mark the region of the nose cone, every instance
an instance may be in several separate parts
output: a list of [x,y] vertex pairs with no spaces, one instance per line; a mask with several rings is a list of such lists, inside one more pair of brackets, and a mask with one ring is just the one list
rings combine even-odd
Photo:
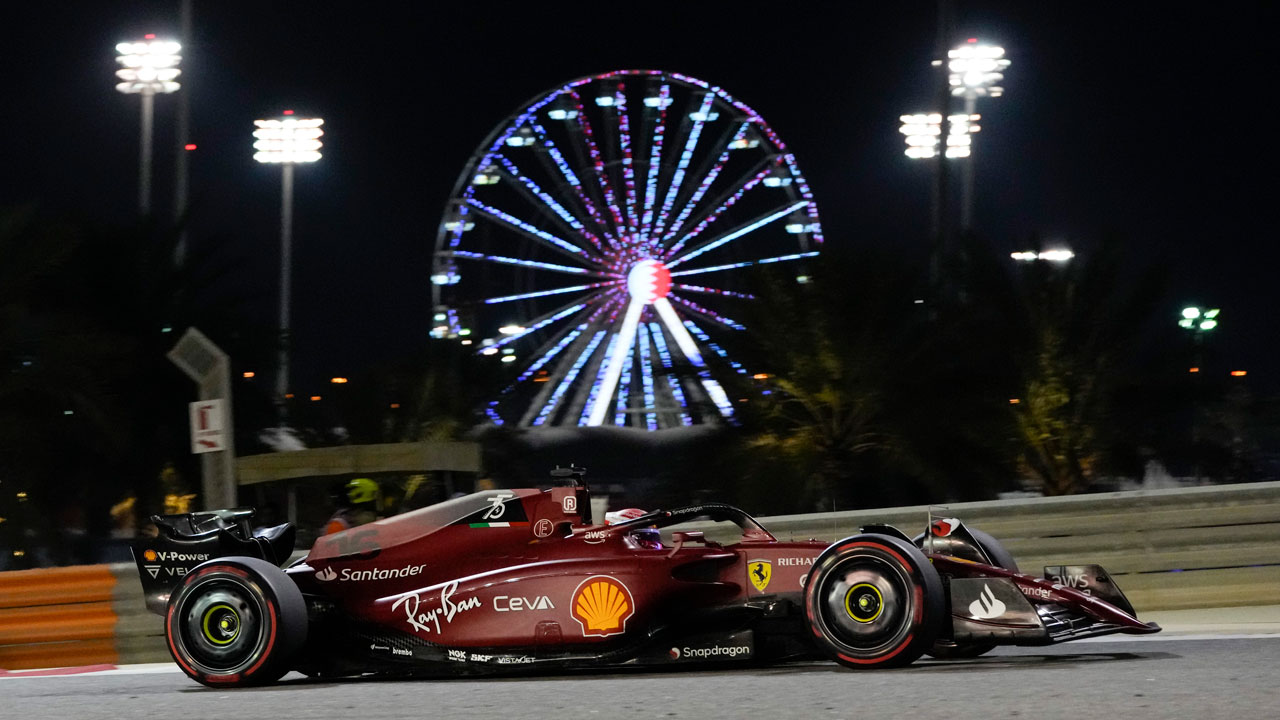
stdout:
[[671,278],[669,270],[661,262],[651,259],[639,262],[631,270],[628,275],[627,286],[631,296],[647,304],[651,304],[657,300],[667,296],[671,287]]

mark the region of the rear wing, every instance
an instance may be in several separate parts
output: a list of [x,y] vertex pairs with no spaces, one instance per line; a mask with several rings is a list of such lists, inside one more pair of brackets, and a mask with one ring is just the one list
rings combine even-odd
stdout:
[[255,512],[252,508],[237,508],[171,515],[159,515],[151,517],[159,532],[155,537],[135,539],[131,547],[143,589],[147,609],[163,616],[171,592],[190,570],[204,562],[218,557],[243,556],[258,558],[277,565],[283,564],[293,552],[297,530],[289,523],[253,531],[251,522]]

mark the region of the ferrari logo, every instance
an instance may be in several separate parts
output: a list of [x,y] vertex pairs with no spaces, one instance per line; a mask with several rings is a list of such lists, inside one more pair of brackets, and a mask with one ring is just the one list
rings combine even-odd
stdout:
[[772,569],[771,562],[763,560],[752,560],[748,562],[748,576],[753,586],[760,592],[764,592],[768,586],[772,575]]

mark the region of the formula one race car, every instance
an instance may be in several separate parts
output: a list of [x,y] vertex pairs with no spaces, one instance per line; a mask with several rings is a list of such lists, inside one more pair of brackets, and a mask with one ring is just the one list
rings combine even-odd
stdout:
[[[310,676],[482,674],[533,670],[689,664],[755,664],[828,658],[853,669],[905,666],[926,653],[942,658],[974,657],[998,645],[1041,645],[1111,633],[1154,633],[1161,628],[1138,620],[1127,599],[1099,565],[1047,567],[1045,579],[1022,574],[997,540],[954,519],[935,520],[914,540],[890,526],[874,525],[838,542],[780,542],[743,510],[715,503],[647,513],[613,524],[593,524],[589,493],[580,468],[554,470],[561,487],[482,491],[319,539],[306,557],[280,570],[294,548],[291,525],[250,532],[251,509],[156,517],[160,537],[137,541],[134,551],[149,607],[165,617],[165,633],[172,656],[186,674],[205,685],[221,687],[271,683],[292,669]],[[733,541],[720,544],[707,532],[732,527]]]

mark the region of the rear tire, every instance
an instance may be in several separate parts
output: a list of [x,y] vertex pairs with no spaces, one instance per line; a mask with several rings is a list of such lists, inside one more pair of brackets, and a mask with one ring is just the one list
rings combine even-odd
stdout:
[[[938,639],[926,653],[932,657],[943,660],[976,658],[994,649],[997,645],[989,643],[957,643],[948,639]],[[973,528],[967,528],[981,549],[994,565],[1018,573],[1018,567],[1012,556],[999,541],[989,534]],[[945,621],[950,622],[949,616]]]
[[288,662],[306,640],[308,619],[305,603],[296,585],[277,567],[259,559],[244,557],[215,559],[193,568],[174,591],[167,608],[165,626],[166,639],[173,659],[190,678],[211,687],[236,687],[275,682],[289,670]]
[[895,667],[911,664],[933,644],[945,611],[942,585],[937,572],[918,548],[898,538],[875,534],[865,534],[851,537],[834,544],[818,557],[805,583],[805,607],[807,622],[817,644],[837,662],[848,667],[861,669]]

